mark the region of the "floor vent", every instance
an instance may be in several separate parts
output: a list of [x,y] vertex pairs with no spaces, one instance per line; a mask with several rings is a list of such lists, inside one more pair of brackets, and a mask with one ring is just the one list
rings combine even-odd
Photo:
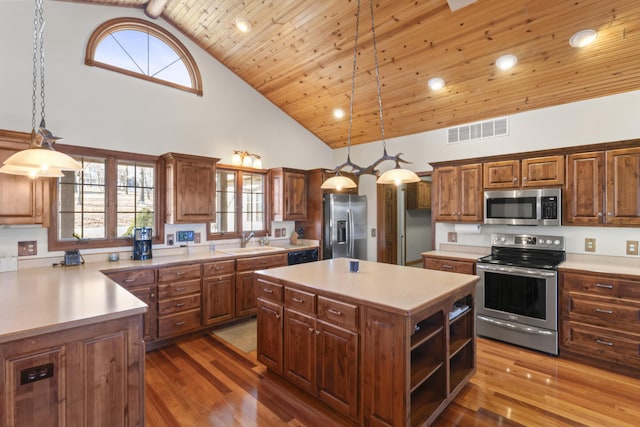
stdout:
[[459,143],[479,139],[495,137],[508,135],[508,118],[506,117],[496,119],[453,127],[448,129],[448,144]]

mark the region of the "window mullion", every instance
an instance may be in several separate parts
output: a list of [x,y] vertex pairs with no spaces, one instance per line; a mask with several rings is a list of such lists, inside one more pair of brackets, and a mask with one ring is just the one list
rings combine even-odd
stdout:
[[105,159],[106,164],[105,167],[105,184],[106,188],[105,195],[106,198],[105,203],[106,209],[105,213],[106,219],[106,236],[107,240],[113,240],[117,238],[117,221],[116,217],[117,203],[117,158],[110,156]]

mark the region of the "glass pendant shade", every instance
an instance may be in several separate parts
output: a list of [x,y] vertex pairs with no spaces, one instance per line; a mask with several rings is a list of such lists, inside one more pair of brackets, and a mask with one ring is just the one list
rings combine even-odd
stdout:
[[28,176],[31,178],[58,178],[64,176],[62,170],[55,168],[50,168],[45,171],[39,168],[30,167],[26,166],[19,166],[4,164],[0,169],[0,173],[16,175]]
[[252,167],[254,168],[261,169],[262,167],[262,162],[260,157],[258,156],[256,156],[253,162],[253,163]]
[[35,169],[39,171],[38,176],[41,176],[49,170],[66,170],[77,171],[82,170],[82,165],[70,156],[54,150],[55,149],[41,148],[31,148],[15,153],[5,160],[4,165],[12,166],[16,170],[23,169],[21,170]]
[[407,169],[403,169],[398,167],[385,172],[377,179],[376,184],[392,184],[399,185],[403,183],[410,183],[417,182],[421,180],[419,176],[414,172]]
[[325,180],[321,186],[321,189],[328,189],[340,191],[343,189],[356,188],[357,184],[351,179],[347,177],[341,175],[337,175],[332,177]]

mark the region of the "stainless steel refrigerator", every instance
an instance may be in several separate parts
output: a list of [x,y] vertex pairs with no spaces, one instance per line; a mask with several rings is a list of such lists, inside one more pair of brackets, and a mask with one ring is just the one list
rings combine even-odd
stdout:
[[346,257],[366,260],[367,246],[367,203],[366,196],[338,194],[325,194],[323,198],[323,259]]

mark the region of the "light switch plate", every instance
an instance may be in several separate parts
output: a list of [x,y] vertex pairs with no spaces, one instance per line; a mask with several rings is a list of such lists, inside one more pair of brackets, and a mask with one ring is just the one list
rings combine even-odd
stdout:
[[37,255],[37,241],[22,241],[18,242],[18,256],[24,256]]
[[585,252],[595,252],[596,250],[596,239],[594,238],[585,238]]
[[457,241],[457,236],[458,238],[457,232],[448,232],[447,235],[447,241],[450,243],[456,243]]
[[638,241],[631,241],[627,240],[626,243],[626,254],[629,255],[638,255]]

